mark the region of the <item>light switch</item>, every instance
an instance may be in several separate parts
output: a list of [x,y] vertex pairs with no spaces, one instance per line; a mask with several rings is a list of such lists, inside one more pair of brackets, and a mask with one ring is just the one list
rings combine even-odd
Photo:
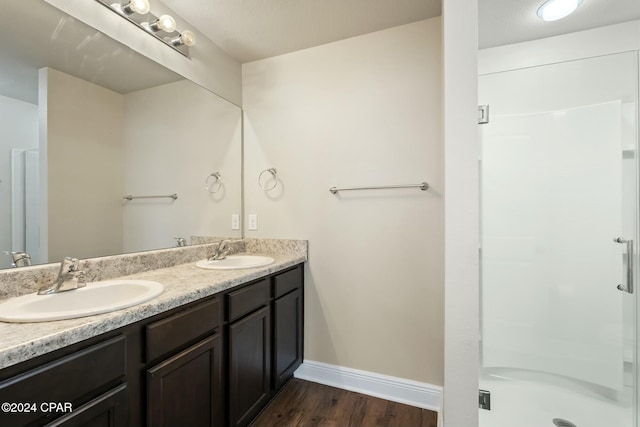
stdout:
[[232,214],[231,217],[231,229],[234,230],[239,230],[240,228],[240,218],[239,214]]
[[248,229],[251,230],[258,230],[257,214],[249,214],[248,217]]

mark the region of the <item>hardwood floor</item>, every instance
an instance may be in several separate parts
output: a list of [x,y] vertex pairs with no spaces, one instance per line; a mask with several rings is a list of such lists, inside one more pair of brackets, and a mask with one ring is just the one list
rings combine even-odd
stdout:
[[298,379],[292,379],[264,411],[252,422],[251,427],[406,427],[437,427],[437,413],[431,411],[344,390]]

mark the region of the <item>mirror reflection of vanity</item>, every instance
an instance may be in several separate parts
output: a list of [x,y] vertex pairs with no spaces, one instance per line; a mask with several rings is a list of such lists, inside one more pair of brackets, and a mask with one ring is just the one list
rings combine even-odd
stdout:
[[[0,29],[6,41],[0,49],[0,251],[28,251],[35,263],[56,262],[66,256],[85,258],[175,246],[175,237],[208,236],[241,237],[241,230],[231,230],[231,215],[241,213],[241,109],[235,105],[137,53],[42,1],[10,2],[5,13],[12,18]],[[1,255],[0,268],[10,267],[11,257]]]

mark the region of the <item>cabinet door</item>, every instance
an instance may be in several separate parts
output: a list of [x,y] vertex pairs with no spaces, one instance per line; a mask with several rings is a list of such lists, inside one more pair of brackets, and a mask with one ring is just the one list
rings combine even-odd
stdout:
[[127,396],[126,383],[108,392],[77,408],[73,408],[72,412],[46,425],[46,427],[120,427],[127,424]]
[[299,289],[274,301],[273,310],[273,329],[274,333],[273,340],[273,389],[278,391],[292,375],[302,362],[303,342],[303,321],[302,294]]
[[229,419],[231,427],[244,427],[253,419],[270,399],[270,310],[267,306],[242,319],[235,322],[229,326]]
[[147,371],[147,427],[178,427],[182,426],[197,427],[217,427],[222,425],[222,406],[223,402],[222,391],[222,372],[221,341],[218,334],[206,339],[159,364]]

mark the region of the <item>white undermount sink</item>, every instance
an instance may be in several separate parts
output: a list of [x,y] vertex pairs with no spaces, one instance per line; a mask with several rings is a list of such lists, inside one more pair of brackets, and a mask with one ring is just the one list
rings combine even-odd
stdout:
[[225,258],[218,260],[202,260],[197,262],[196,266],[200,268],[218,270],[239,269],[263,267],[271,264],[275,262],[273,258],[265,256],[251,255],[230,255]]
[[75,318],[110,312],[137,305],[155,298],[163,292],[163,285],[157,282],[144,280],[119,280],[118,279],[89,283],[83,288],[46,295],[31,294],[9,299],[0,304],[0,321],[17,323],[40,322]]

